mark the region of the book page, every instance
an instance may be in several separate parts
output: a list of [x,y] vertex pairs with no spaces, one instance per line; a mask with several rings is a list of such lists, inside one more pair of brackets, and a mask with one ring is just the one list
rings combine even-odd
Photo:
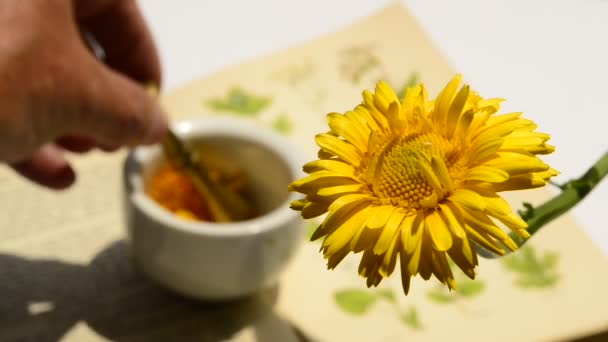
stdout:
[[[73,159],[79,175],[77,185],[65,192],[52,192],[26,182],[6,168],[0,169],[0,276],[0,341],[157,341],[180,340],[213,341],[434,341],[440,340],[561,341],[608,330],[608,263],[567,214],[546,227],[517,253],[500,260],[481,260],[475,282],[457,273],[458,290],[450,293],[436,281],[413,280],[410,296],[403,296],[398,275],[384,280],[379,288],[366,289],[364,279],[356,274],[360,255],[347,257],[334,271],[327,271],[317,242],[306,241],[318,221],[303,221],[302,246],[277,286],[242,300],[224,304],[204,303],[181,298],[148,281],[131,265],[123,220],[121,180],[125,152],[109,155],[97,153]],[[163,96],[163,103],[175,121],[182,118],[215,115],[235,116],[262,126],[271,127],[295,142],[312,161],[316,155],[314,135],[328,130],[324,116],[330,112],[345,112],[361,102],[361,90],[372,89],[381,78],[398,90],[422,80],[433,97],[455,72],[403,7],[394,5],[331,35],[232,67],[179,88]],[[523,202],[540,203],[550,195],[546,189],[518,193],[508,197],[515,209]],[[500,97],[506,94],[485,94],[481,91],[483,97]],[[475,80],[466,80],[475,90]]]

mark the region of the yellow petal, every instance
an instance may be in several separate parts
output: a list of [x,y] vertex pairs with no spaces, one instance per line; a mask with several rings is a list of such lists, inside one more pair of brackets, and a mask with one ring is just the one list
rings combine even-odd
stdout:
[[338,160],[315,160],[305,164],[303,167],[303,171],[307,173],[311,173],[319,171],[328,171],[350,177],[355,177],[354,173],[354,169],[352,165],[346,163]]
[[467,225],[476,230],[484,232],[488,234],[494,238],[500,240],[508,238],[507,234],[497,226],[494,223],[486,214],[472,211],[468,212],[463,210],[462,214],[465,221]]
[[481,247],[485,249],[498,255],[504,255],[505,251],[494,239],[484,232],[474,229],[467,225],[465,225],[465,229],[467,233],[471,240]]
[[460,90],[455,97],[448,111],[446,127],[446,137],[451,138],[456,128],[464,107],[469,95],[470,90],[468,85],[464,85]]
[[328,209],[328,205],[325,203],[314,202],[310,202],[304,206],[301,211],[302,216],[304,219],[308,219],[312,218],[317,217],[326,213]]
[[334,196],[360,192],[366,190],[368,186],[361,184],[351,184],[347,185],[341,185],[329,187],[320,188],[316,195],[323,197],[330,197]]
[[392,213],[395,209],[395,207],[391,205],[383,205],[381,206],[374,207],[372,211],[369,216],[367,223],[366,221],[366,226],[371,229],[377,229],[382,228],[389,219]]
[[329,235],[326,238],[323,242],[322,246],[325,250],[325,255],[328,256],[337,252],[349,243],[357,231],[365,222],[370,207],[366,207],[361,210],[356,211],[335,230]]
[[528,189],[536,188],[541,187],[545,185],[548,179],[558,174],[556,170],[551,169],[546,171],[537,173],[533,173],[511,176],[508,181],[498,184],[494,184],[491,189],[496,192],[509,191]]
[[512,113],[507,113],[490,117],[487,121],[486,123],[487,127],[495,126],[498,125],[509,122],[514,120],[519,119],[522,114],[521,112],[514,112]]
[[407,257],[405,253],[401,252],[400,255],[400,262],[401,276],[402,288],[405,295],[409,293],[410,286],[411,274],[410,274],[407,266],[409,262],[409,258]]
[[473,168],[467,171],[462,180],[473,180],[494,183],[498,183],[506,181],[509,179],[509,174],[502,170],[495,168],[481,165]]
[[482,140],[476,141],[472,144],[468,152],[471,157],[471,162],[473,163],[482,161],[491,156],[495,154],[501,147],[503,143],[504,139],[498,137],[494,137],[486,140]]
[[467,189],[456,189],[448,199],[453,202],[459,205],[469,209],[476,210],[485,210],[485,202],[482,197],[482,196],[475,192]]
[[359,125],[355,124],[345,116],[337,113],[331,113],[327,115],[327,121],[329,126],[334,132],[343,137],[349,142],[362,152],[365,152],[367,148],[367,134]]
[[518,153],[506,152],[497,152],[497,158],[485,162],[484,165],[500,169],[508,173],[512,176],[526,173],[546,171],[550,167],[536,157]]
[[421,256],[418,265],[418,272],[424,280],[429,280],[433,273],[433,269],[432,260],[434,250],[433,249],[431,240],[426,230],[421,238],[421,245],[420,250]]
[[359,117],[360,119],[365,121],[370,130],[381,130],[383,126],[380,126],[378,122],[375,118],[370,112],[364,105],[360,104],[361,105],[356,106],[354,110],[353,109],[353,114]]
[[388,128],[387,118],[378,110],[374,104],[374,95],[367,90],[363,92],[364,107],[370,115],[371,115],[381,131],[385,132]]
[[507,215],[511,213],[511,209],[509,205],[503,198],[496,194],[492,193],[485,192],[481,194],[486,204],[485,210],[488,214],[496,216]]
[[455,288],[455,282],[453,274],[447,260],[446,253],[444,252],[434,252],[435,256],[434,260],[438,261],[437,262],[437,271],[441,273],[441,278],[444,279],[446,284],[450,290]]
[[318,189],[327,187],[343,185],[349,185],[360,184],[358,181],[352,178],[331,172],[325,171],[320,171],[311,174],[288,185],[288,191],[295,191],[308,194],[311,193],[316,193]]
[[399,251],[400,247],[400,235],[397,231],[394,235],[384,256],[380,265],[379,272],[383,277],[389,277],[395,269],[397,255]]
[[347,255],[351,252],[347,245],[346,246],[342,248],[342,249],[335,253],[327,257],[327,268],[331,270],[335,268]]
[[515,233],[520,235],[525,238],[529,237],[529,233],[525,230],[529,225],[522,218],[517,215],[513,213],[510,213],[506,215],[496,215],[496,216],[489,214],[497,219],[510,229]]
[[368,195],[351,194],[343,196],[336,200],[329,208],[330,213],[325,218],[321,225],[313,234],[310,240],[315,240],[325,235],[331,234],[353,215],[368,206],[370,200]]
[[377,242],[382,231],[381,229],[369,229],[364,224],[358,232],[355,235],[351,241],[350,248],[354,253],[358,253],[363,251],[368,250],[373,248]]
[[401,224],[402,244],[405,252],[411,255],[420,242],[420,238],[424,229],[424,221],[423,214],[419,214],[415,215],[410,215],[405,217]]
[[387,221],[373,250],[375,254],[379,255],[385,253],[389,248],[391,242],[392,242],[395,235],[400,233],[399,229],[402,222],[405,216],[405,213],[399,210],[394,210]]
[[468,239],[464,239],[459,241],[455,241],[453,247],[447,252],[452,259],[458,266],[466,274],[471,278],[474,279],[475,275],[473,269],[478,264],[476,253],[471,247]]
[[456,130],[454,134],[455,139],[462,144],[464,144],[471,124],[474,117],[474,111],[468,111],[462,114],[458,122]]
[[428,232],[430,236],[433,243],[433,247],[438,251],[447,251],[452,245],[452,237],[449,229],[445,222],[443,221],[438,212],[433,210],[431,213],[426,216],[425,221],[425,228]]
[[318,146],[352,165],[359,165],[361,158],[361,153],[355,146],[332,135],[328,134],[319,134],[315,136],[315,140]]
[[386,112],[388,109],[390,104],[394,102],[400,101],[389,85],[383,81],[379,81],[375,89],[374,104],[375,107],[382,112]]
[[438,197],[443,197],[444,191],[442,187],[438,177],[434,172],[429,162],[422,155],[415,160],[418,169],[424,177],[428,184],[432,186],[434,191],[436,192]]
[[292,201],[290,204],[290,208],[294,210],[301,211],[309,202],[308,200],[304,199],[297,199],[299,200]]
[[463,227],[464,223],[462,219],[462,215],[460,211],[457,206],[449,202],[445,204],[440,204],[441,214],[444,221],[448,226],[452,234],[460,239],[466,239],[466,234]]
[[399,102],[395,101],[390,104],[387,110],[386,115],[391,131],[395,134],[401,134],[405,126],[405,118],[401,116],[402,112],[400,108]]
[[453,100],[461,80],[461,75],[456,75],[444,88],[437,97],[435,109],[433,111],[432,119],[434,124],[438,127],[445,127],[448,111]]
[[446,165],[443,159],[433,154],[431,161],[431,167],[433,172],[437,177],[441,185],[445,191],[450,192],[452,191],[452,182]]

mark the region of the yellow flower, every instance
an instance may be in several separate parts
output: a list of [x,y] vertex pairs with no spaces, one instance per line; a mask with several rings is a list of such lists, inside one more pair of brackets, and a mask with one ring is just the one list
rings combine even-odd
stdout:
[[305,198],[292,202],[292,208],[301,211],[303,218],[312,218],[328,213],[313,235],[312,240],[324,237],[321,249],[328,262],[328,268],[333,269],[351,252],[363,252],[359,268],[359,274],[367,279],[367,287],[376,286],[393,272],[399,257],[403,290],[408,294],[411,277],[418,274],[427,281],[433,275],[452,290],[455,285],[448,258],[473,280],[477,263],[476,246],[500,255],[507,249],[514,251],[518,246],[505,231],[504,226],[521,238],[528,238],[527,225],[497,193],[503,191],[526,189],[542,186],[557,173],[535,156],[553,152],[554,148],[546,143],[550,135],[535,132],[537,126],[517,113],[495,115],[502,99],[483,99],[466,85],[459,89],[461,77],[456,75],[433,101],[428,101],[424,87],[419,85],[407,89],[401,101],[384,81],[378,84],[374,93],[363,91],[363,103],[344,114],[331,113],[326,116],[331,131],[315,136],[320,158],[304,165],[304,171],[310,175],[292,183],[288,189],[305,194]]

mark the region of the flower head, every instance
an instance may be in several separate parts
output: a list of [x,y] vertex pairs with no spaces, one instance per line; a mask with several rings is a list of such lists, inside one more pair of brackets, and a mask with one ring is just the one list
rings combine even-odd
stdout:
[[305,197],[292,203],[292,208],[301,211],[303,218],[312,218],[328,213],[313,235],[312,240],[324,237],[321,249],[328,262],[328,268],[333,269],[351,252],[363,252],[359,268],[360,275],[366,278],[368,286],[376,286],[393,272],[399,259],[403,289],[408,294],[411,277],[418,274],[427,281],[433,275],[452,290],[455,284],[448,260],[452,260],[467,276],[474,279],[477,262],[476,246],[500,255],[517,249],[517,245],[505,231],[504,226],[523,239],[529,237],[526,222],[514,213],[498,192],[540,187],[558,173],[535,156],[550,153],[555,149],[546,143],[549,138],[547,134],[535,132],[536,126],[532,121],[522,118],[520,113],[496,114],[502,99],[483,99],[465,85],[459,89],[460,76],[455,76],[445,87],[434,101],[428,101],[424,86],[418,85],[407,89],[401,101],[384,81],[378,84],[374,93],[363,91],[363,102],[345,114],[331,113],[326,116],[331,131],[315,136],[320,158],[304,165],[304,171],[310,175],[292,183],[289,190],[304,193]]

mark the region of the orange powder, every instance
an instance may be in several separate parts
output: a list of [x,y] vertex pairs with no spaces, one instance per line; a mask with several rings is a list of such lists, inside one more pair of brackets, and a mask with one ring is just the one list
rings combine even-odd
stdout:
[[146,187],[146,193],[159,204],[179,217],[188,220],[196,220],[211,221],[206,204],[197,192],[188,178],[168,163],[164,165],[151,176]]

